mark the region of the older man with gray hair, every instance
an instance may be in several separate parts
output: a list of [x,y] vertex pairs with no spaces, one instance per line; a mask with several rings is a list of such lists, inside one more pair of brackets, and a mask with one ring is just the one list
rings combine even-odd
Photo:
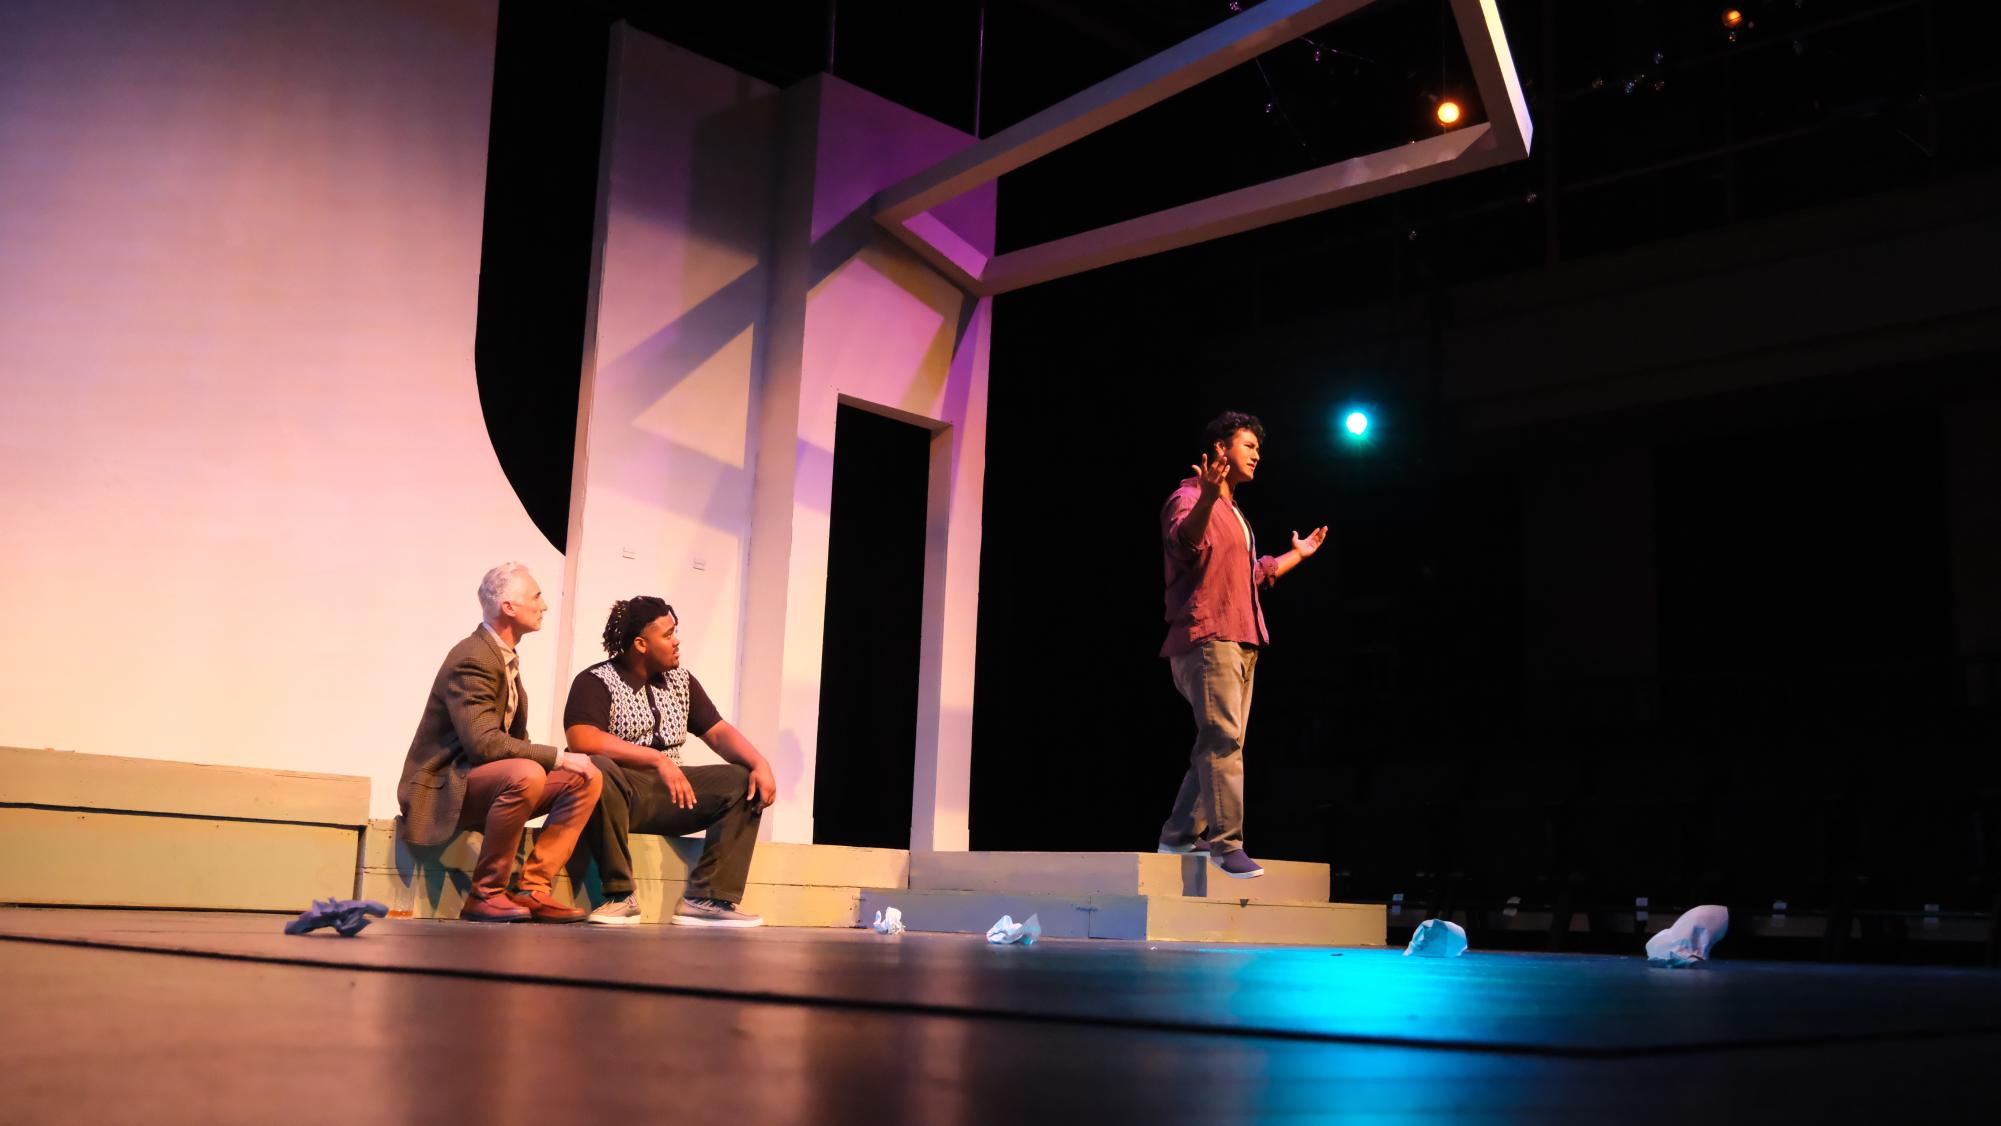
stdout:
[[[527,699],[521,684],[515,648],[521,637],[540,628],[547,607],[538,585],[523,565],[509,562],[489,570],[478,587],[483,622],[449,652],[436,675],[397,787],[404,838],[415,846],[440,846],[461,830],[478,829],[484,836],[460,919],[494,922],[577,922],[587,914],[550,897],[551,879],[565,865],[599,797],[603,778],[589,756],[527,741]],[[514,858],[528,820],[548,814],[512,895],[507,890]]]

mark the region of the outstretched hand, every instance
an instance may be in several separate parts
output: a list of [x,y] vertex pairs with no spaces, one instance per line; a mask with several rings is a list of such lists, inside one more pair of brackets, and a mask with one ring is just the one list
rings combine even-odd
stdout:
[[1292,547],[1302,559],[1309,558],[1316,553],[1324,542],[1328,531],[1327,526],[1321,526],[1303,538],[1295,530],[1291,534]]
[[1221,489],[1227,478],[1229,467],[1227,459],[1219,456],[1212,462],[1209,455],[1204,453],[1199,464],[1189,466],[1196,476],[1203,496],[1212,498],[1220,495]]

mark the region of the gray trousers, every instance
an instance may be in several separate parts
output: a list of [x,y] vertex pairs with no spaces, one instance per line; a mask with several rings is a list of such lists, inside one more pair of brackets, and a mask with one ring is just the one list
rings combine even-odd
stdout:
[[1169,660],[1175,686],[1191,707],[1197,730],[1188,769],[1159,838],[1163,844],[1185,845],[1205,835],[1214,855],[1243,849],[1243,749],[1259,649],[1234,642],[1210,641]]
[[761,810],[746,800],[749,772],[737,764],[688,766],[682,769],[695,792],[697,802],[691,810],[677,806],[655,770],[625,768],[603,756],[592,756],[604,776],[604,786],[582,840],[597,862],[602,889],[610,898],[630,894],[635,888],[630,836],[634,832],[678,837],[707,829],[703,852],[689,875],[683,895],[692,898],[712,898],[739,904],[742,900],[761,818]]

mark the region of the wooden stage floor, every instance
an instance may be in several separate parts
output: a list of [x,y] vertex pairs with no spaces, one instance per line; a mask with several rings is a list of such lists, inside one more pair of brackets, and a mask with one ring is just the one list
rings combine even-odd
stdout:
[[1220,1122],[1262,1120],[1655,1121],[1994,1121],[2001,1118],[2001,972],[1718,961],[1698,971],[1650,970],[1640,957],[1474,953],[1453,961],[1402,958],[1397,950],[1215,947],[1075,940],[993,948],[978,937],[845,931],[495,926],[408,920],[380,921],[358,938],[282,935],[282,917],[265,915],[0,908],[0,1122],[463,1122]]

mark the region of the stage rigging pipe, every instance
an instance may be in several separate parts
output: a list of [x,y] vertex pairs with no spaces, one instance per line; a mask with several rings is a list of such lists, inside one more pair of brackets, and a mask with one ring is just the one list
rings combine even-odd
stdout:
[[972,134],[977,138],[982,136],[981,129],[983,90],[984,46],[986,26],[987,5],[986,0],[980,0],[978,7],[978,25],[976,51],[975,82]]

